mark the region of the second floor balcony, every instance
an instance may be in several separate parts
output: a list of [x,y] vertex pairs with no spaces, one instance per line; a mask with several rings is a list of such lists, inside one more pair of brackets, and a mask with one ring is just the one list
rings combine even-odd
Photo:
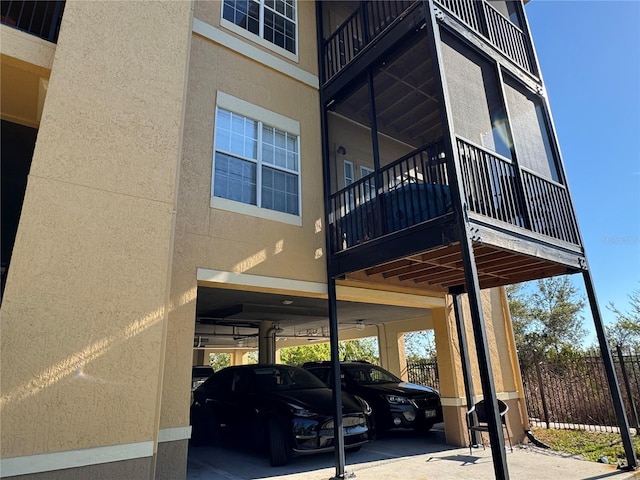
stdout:
[[[332,275],[446,291],[466,284],[461,247],[461,232],[470,237],[474,248],[480,284],[484,288],[579,271],[585,264],[579,231],[551,122],[539,91],[490,54],[484,54],[451,27],[437,22],[437,36],[428,28],[410,28],[385,47],[370,51],[368,63],[323,88],[327,121],[326,128],[330,193],[327,202]],[[411,16],[412,6],[402,14]]]
[[65,0],[38,0],[34,1],[16,0],[2,0],[0,7],[0,23],[36,36],[53,43],[57,42],[58,34],[65,3]]

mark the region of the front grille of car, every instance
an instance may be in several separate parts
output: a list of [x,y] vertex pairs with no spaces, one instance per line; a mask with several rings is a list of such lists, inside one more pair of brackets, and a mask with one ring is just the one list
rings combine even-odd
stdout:
[[[367,424],[366,419],[364,414],[353,414],[349,415],[344,415],[342,419],[343,423],[344,436],[363,434],[363,428],[366,432]],[[333,436],[334,422],[332,419],[322,424],[321,429],[321,435],[326,436]]]
[[427,397],[425,398],[421,398],[413,399],[416,405],[420,409],[434,409],[439,407],[440,403],[438,398],[434,397],[431,398]]

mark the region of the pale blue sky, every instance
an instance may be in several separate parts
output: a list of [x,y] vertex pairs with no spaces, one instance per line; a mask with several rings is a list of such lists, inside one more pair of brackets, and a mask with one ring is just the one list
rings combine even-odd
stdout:
[[[640,287],[640,1],[533,0],[525,7],[543,75],[567,174],[603,317],[606,323],[612,321],[614,317],[606,307],[610,301],[625,311],[629,304],[628,295]],[[573,276],[574,284],[584,290],[582,276]],[[591,328],[592,320],[588,310],[585,314],[585,325]]]

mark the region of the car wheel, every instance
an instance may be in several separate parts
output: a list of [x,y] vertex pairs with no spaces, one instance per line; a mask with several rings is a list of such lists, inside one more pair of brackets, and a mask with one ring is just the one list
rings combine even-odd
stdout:
[[269,446],[270,464],[273,466],[281,466],[286,464],[289,459],[289,449],[286,434],[281,422],[274,418],[270,418],[268,421],[268,434]]
[[202,407],[198,404],[193,404],[190,409],[190,422],[192,427],[192,431],[190,441],[191,445],[196,446],[200,446],[206,444],[206,435],[203,415],[203,411]]
[[434,425],[434,423],[432,422],[428,422],[428,423],[415,427],[414,430],[419,433],[426,433],[430,431]]
[[216,414],[211,408],[204,407],[202,413],[201,429],[202,429],[201,435],[203,436],[205,443],[216,447],[220,445],[220,429],[221,431],[220,423]]
[[350,453],[354,453],[360,451],[361,449],[361,445],[358,445],[354,447],[346,447],[346,449],[345,450]]

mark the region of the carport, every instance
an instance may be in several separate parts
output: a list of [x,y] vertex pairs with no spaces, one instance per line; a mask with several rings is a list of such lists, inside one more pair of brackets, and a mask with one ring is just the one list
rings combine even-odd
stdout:
[[[435,334],[443,409],[445,421],[439,436],[442,445],[466,446],[468,442],[465,412],[470,401],[465,397],[473,384],[479,386],[478,369],[461,355],[461,340],[459,332],[471,331],[467,304],[463,296],[453,297],[437,292],[388,288],[383,290],[370,283],[352,280],[338,280],[336,284],[336,334],[332,339],[327,285],[244,274],[238,275],[199,269],[194,336],[194,365],[208,363],[207,352],[230,353],[232,364],[246,363],[245,353],[258,350],[259,363],[279,361],[277,352],[280,348],[318,342],[374,337],[379,341],[380,365],[406,380],[406,360],[404,356],[404,332],[433,329]],[[514,443],[523,438],[523,430],[527,417],[522,398],[514,347],[503,291],[494,289],[483,293],[490,342],[499,358],[495,369],[501,398],[510,403],[510,424]],[[336,469],[344,469],[345,459],[342,449],[337,448],[335,461]],[[458,329],[456,317],[465,327]]]

